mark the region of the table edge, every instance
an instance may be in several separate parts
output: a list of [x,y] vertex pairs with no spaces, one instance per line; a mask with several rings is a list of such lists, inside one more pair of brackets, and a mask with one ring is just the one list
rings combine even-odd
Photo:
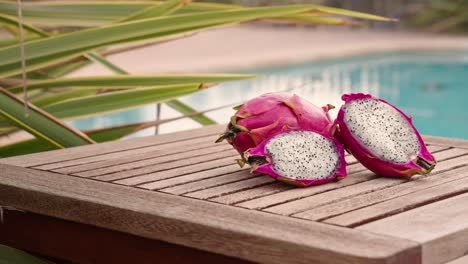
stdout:
[[[332,257],[334,263],[421,263],[421,245],[413,241],[340,227],[261,212],[205,201],[139,189],[54,173],[8,165],[0,164],[0,203],[36,213],[96,226],[148,238],[155,239],[257,262],[284,263],[303,263],[313,261],[326,264]],[[277,235],[278,225],[284,230],[296,231]],[[332,244],[322,245],[317,241],[324,238],[330,240]],[[350,252],[349,247],[342,247],[345,242],[357,251]],[[147,205],[142,209],[136,205],[143,203]],[[367,247],[374,247],[379,250],[368,250]],[[304,242],[300,245],[297,240]]]

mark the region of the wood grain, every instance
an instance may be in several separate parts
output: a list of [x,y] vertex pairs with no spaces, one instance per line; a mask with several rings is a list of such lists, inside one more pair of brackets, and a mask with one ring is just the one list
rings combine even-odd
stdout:
[[198,129],[183,131],[169,134],[165,134],[154,137],[144,137],[120,141],[115,141],[72,148],[63,149],[45,152],[26,155],[8,158],[0,159],[0,163],[14,165],[24,167],[30,167],[63,161],[79,159],[80,158],[109,153],[118,152],[130,149],[135,149],[158,144],[173,142],[184,140],[193,139],[204,136],[220,134],[225,129],[225,125],[214,125],[212,126],[208,126]]
[[[205,141],[209,139],[214,140],[215,136],[211,135],[209,136],[185,140],[183,139],[179,141],[173,142],[171,141],[144,147],[134,149],[124,150],[117,152],[108,153],[96,155],[92,155],[94,154],[90,152],[88,157],[84,157],[71,160],[61,161],[33,167],[33,168],[50,171],[55,170],[65,169],[64,173],[71,173],[77,171],[83,166],[85,171],[87,168],[92,169],[94,164],[95,168],[99,168],[99,163],[108,162],[112,160],[123,160],[129,157],[144,157],[144,155],[149,155],[153,152],[163,151],[169,149],[176,148],[179,144],[186,145],[193,141],[198,142],[201,140]],[[74,170],[75,167],[78,170]]]
[[200,178],[208,178],[226,174],[238,171],[239,169],[238,165],[230,165],[233,163],[233,159],[230,157],[222,159],[206,162],[209,164],[200,164],[192,166],[188,166],[149,174],[115,181],[115,183],[126,185],[134,185],[146,189],[152,189],[152,185],[156,182],[162,180],[174,178],[187,175],[192,175],[189,177]]
[[231,153],[230,155],[235,155],[235,153],[229,145],[221,145],[219,146],[213,146],[185,152],[181,153],[177,153],[153,157],[149,156],[148,158],[137,161],[96,169],[79,172],[77,172],[75,167],[71,168],[65,168],[53,170],[55,172],[74,175],[82,177],[94,177],[124,171],[133,170],[150,166],[154,168],[159,164],[164,167],[170,169],[170,167],[166,164],[173,164],[175,168],[176,166],[189,165],[194,158],[198,157],[197,162],[203,160],[204,156],[207,160],[218,153],[227,151]]
[[359,183],[368,181],[377,177],[376,175],[370,172],[361,172],[348,177],[344,180],[341,181],[328,183],[324,185],[315,186],[308,188],[295,188],[285,191],[262,197],[243,202],[236,204],[238,206],[250,209],[261,209],[284,203],[301,199],[305,197],[311,196],[317,194],[327,192],[349,186]]
[[263,176],[258,176],[260,177],[255,177],[247,180],[226,184],[219,186],[207,189],[189,193],[185,194],[185,196],[201,199],[209,199],[214,197],[218,197],[222,195],[231,193],[252,188],[258,186],[264,185],[265,184],[274,182],[275,180],[269,177]]
[[431,153],[438,152],[449,149],[450,147],[451,149],[451,147],[444,145],[428,145],[426,146],[427,148]]
[[468,263],[468,255],[464,256],[463,257],[452,260],[451,261],[446,263],[447,264],[464,264]]
[[153,190],[153,188],[160,186],[160,181],[164,186],[167,184],[179,183],[180,181],[185,179],[189,180],[204,179],[208,179],[220,176],[236,174],[237,173],[245,175],[245,171],[239,171],[239,167],[236,163],[236,165],[229,165],[211,169],[204,170],[197,172],[184,175],[177,177],[167,179],[167,181],[165,180],[149,182],[144,184],[138,185],[139,188]]
[[[244,264],[253,263],[244,260],[173,244],[157,240],[144,238],[132,235],[93,226],[36,214],[30,212],[26,213],[14,211],[5,211],[4,221],[0,226],[0,244],[8,246],[60,260],[49,263],[65,264],[69,263],[92,264],[100,263],[127,264],[131,263],[146,264],[162,263],[183,264],[196,262],[209,264]],[[2,264],[22,264],[20,263],[6,263]]]
[[24,210],[122,232],[142,237],[164,241],[257,262],[280,263],[364,263],[420,263],[420,250],[418,244],[409,241],[381,235],[286,217],[198,200],[75,177],[5,165],[0,165],[0,202]]
[[203,156],[195,157],[182,160],[153,165],[129,170],[122,171],[105,175],[94,177],[96,179],[104,181],[115,181],[120,184],[129,185],[136,185],[158,180],[165,179],[199,171],[207,170],[211,168],[226,166],[235,163],[235,157],[238,155],[231,150],[227,151],[214,153]]
[[386,188],[400,184],[406,180],[389,178],[380,178],[345,187],[335,190],[318,194],[293,201],[262,209],[265,211],[283,215],[293,215],[299,217],[304,217],[299,213],[323,205],[333,203],[338,203],[347,198],[366,193],[373,192]]
[[[324,221],[327,223],[344,226],[353,227],[406,211],[411,209],[417,207],[463,193],[468,191],[468,175],[466,166],[461,168],[455,172],[456,177],[450,177],[445,184],[436,185],[432,187],[404,195],[404,191],[401,193],[396,193],[392,196],[388,194],[390,190],[380,194],[380,199],[375,196],[370,195],[364,199],[369,199],[375,198],[366,207],[351,211],[353,207],[360,208],[357,206],[349,205],[351,201],[344,201],[349,207],[345,210],[350,212],[334,217],[330,218]],[[463,178],[459,180],[452,180],[457,178]],[[359,201],[352,201],[357,204]],[[323,210],[320,207],[316,210]],[[365,197],[360,197],[362,200]],[[340,211],[340,208],[335,209]],[[352,200],[358,200],[357,198]],[[372,204],[374,202],[377,204]]]
[[352,155],[346,155],[345,158],[345,160],[348,165],[353,164],[358,162],[356,158]]
[[[402,184],[381,190],[377,190],[371,193],[360,195],[332,204],[316,207],[311,210],[295,215],[297,217],[313,220],[321,220],[356,210],[362,208],[374,205],[385,201],[399,197],[403,197],[400,208],[405,208],[405,196],[412,193],[466,177],[468,177],[468,167],[464,167],[448,171],[444,173],[435,174],[427,177],[423,176],[417,176],[406,182],[402,182]],[[327,223],[337,224],[343,222],[337,222],[336,219],[330,219]],[[359,217],[370,217],[367,215],[361,214]],[[448,194],[454,190],[452,189],[447,189]],[[345,220],[347,226],[349,222]],[[459,187],[468,187],[463,185]]]
[[436,166],[434,170],[440,169],[440,162],[446,160],[451,159],[462,156],[468,153],[468,149],[452,148],[444,151],[438,152],[434,154],[435,158],[436,158],[437,162]]
[[468,205],[468,193],[466,193],[421,207],[367,224],[357,227],[358,230],[368,231],[380,234],[386,234],[415,241],[422,244],[423,254],[423,263],[432,264],[445,262],[464,255],[468,250]]
[[[160,181],[144,184],[139,187],[155,190],[157,190],[171,186],[178,185],[172,188],[160,190],[169,193],[179,194],[197,191],[202,189],[206,189],[226,183],[237,181],[241,179],[248,179],[252,177],[249,174],[249,170],[243,170],[235,173],[221,176],[214,178],[210,175],[204,172],[186,175],[178,177]],[[259,185],[254,181],[250,181],[253,185],[251,186],[247,186],[242,183],[238,183],[245,187],[254,188]],[[357,168],[354,170],[364,170],[365,168],[360,165],[355,167]],[[210,177],[210,178],[202,181],[196,181],[198,180],[207,178]],[[209,190],[204,190],[203,193],[209,193]],[[219,197],[220,193],[215,196]]]
[[[221,203],[226,204],[234,204],[248,201],[249,200],[266,196],[276,193],[292,189],[296,189],[289,185],[278,182],[273,184],[264,185],[254,188],[217,197],[210,199],[210,200]],[[362,165],[355,165],[357,166],[349,165],[348,168],[348,172],[349,174],[365,170]],[[442,146],[427,146],[431,152],[436,152],[448,149],[450,147]],[[357,162],[353,156],[348,155],[346,158],[349,164],[355,163]]]
[[[120,171],[123,166],[127,169],[142,167],[150,163],[152,158],[160,158],[171,155],[174,156],[180,155],[179,160],[186,157],[197,156],[209,153],[210,148],[212,153],[233,148],[228,143],[216,144],[214,142],[219,135],[210,135],[208,136],[163,144],[113,153],[88,157],[67,161],[60,162],[34,167],[43,170],[47,170],[67,174],[73,174],[85,177],[92,177]],[[348,164],[353,164],[358,161],[351,155],[346,156]],[[166,160],[170,160],[170,157],[166,157]]]
[[425,135],[423,138],[426,144],[431,144],[435,145],[448,146],[460,148],[468,149],[468,140],[449,138]]
[[210,199],[212,201],[224,204],[234,204],[239,203],[261,197],[288,190],[293,189],[297,189],[294,186],[277,181],[272,183],[241,191],[217,197]]
[[206,178],[207,173],[199,173],[191,174],[166,180],[155,182],[151,189],[159,189],[160,191],[175,194],[185,194],[185,193],[197,191],[214,187],[229,183],[236,182],[256,177],[256,175],[250,174],[249,170],[243,169],[236,172],[214,177]]
[[[309,201],[314,199],[313,195],[319,194],[325,192],[334,192],[334,190],[353,185],[362,183],[376,178],[376,175],[368,171],[361,171],[356,173],[352,173],[345,179],[337,183],[331,183],[314,187],[301,189],[294,189],[254,199],[237,204],[239,206],[251,209],[258,209],[274,207],[272,210],[284,214],[296,213],[302,210],[307,210],[309,205]],[[464,158],[459,156],[468,153],[463,149],[447,149],[442,151],[433,153],[439,162],[434,171],[435,173],[464,164]],[[370,191],[371,185],[367,185],[363,190],[363,192]],[[353,195],[359,194],[358,190],[352,190]],[[304,201],[300,201],[306,197],[311,197]],[[342,194],[338,194],[339,197],[343,198]],[[350,167],[357,166],[357,164],[349,166]],[[392,183],[388,183],[388,186],[392,186]],[[400,182],[394,182],[397,184]],[[353,189],[357,188],[353,186]]]
[[[64,166],[57,166],[67,162],[50,164],[41,166],[35,168],[46,170],[53,170],[57,172],[70,174],[79,172],[90,171],[98,171],[113,166],[124,164],[131,164],[131,163],[164,156],[184,153],[193,150],[202,149],[207,147],[214,146],[213,141],[214,136],[208,136],[189,140],[179,141],[174,143],[164,144],[148,147],[124,151],[116,153],[106,154],[84,158],[77,160],[78,162],[70,166],[66,166],[72,164],[72,161],[67,161],[68,164]],[[219,148],[225,144],[219,144]],[[87,162],[83,162],[84,159],[88,160]],[[53,165],[55,167],[45,167]],[[104,170],[102,174],[107,173]]]
[[[383,193],[389,196],[405,191],[409,192],[413,190],[406,187],[421,188],[428,188],[425,186],[431,186],[432,181],[428,181],[427,185],[419,184],[414,181],[409,183],[403,184],[409,179],[387,178],[380,178],[374,180],[331,192],[328,198],[332,197],[341,203],[354,196],[362,195],[372,191],[370,200],[365,198],[360,202],[365,203],[373,199],[385,199],[379,196]],[[317,210],[314,209],[321,205],[325,205],[325,197],[321,197],[313,196],[289,203],[283,204],[267,209],[269,211],[282,214],[293,214],[297,217],[314,220],[322,219],[327,217],[329,213],[337,213],[341,210],[348,210],[348,207],[336,205],[340,210],[333,211],[329,211],[327,207]],[[457,167],[466,165],[468,162],[468,156],[458,156],[467,153],[464,149],[450,149],[449,150],[434,154],[441,160],[431,174],[432,178],[438,178],[437,174]],[[354,204],[355,200],[351,200],[351,202],[343,204],[349,206],[349,210],[360,203]],[[388,189],[388,188],[396,185],[396,187]],[[452,158],[453,155],[457,158]]]

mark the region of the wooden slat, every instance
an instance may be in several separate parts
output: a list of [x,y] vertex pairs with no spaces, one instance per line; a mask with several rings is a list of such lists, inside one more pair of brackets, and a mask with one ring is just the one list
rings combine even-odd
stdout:
[[447,146],[443,145],[445,146],[439,145],[428,145],[427,148],[430,152],[439,152],[450,148],[452,147]]
[[452,260],[451,261],[446,263],[447,264],[464,264],[468,263],[468,255],[464,256],[463,257]]
[[[316,218],[315,214],[315,210],[309,210],[338,200],[340,203],[347,198],[371,192],[376,192],[381,189],[388,188],[408,181],[408,179],[394,178],[379,178],[373,180],[344,188],[330,192],[312,196],[291,202],[282,204],[266,209],[266,211],[286,215],[296,214],[294,216],[308,219],[311,217]],[[460,164],[460,162],[451,162],[448,160],[443,159],[435,170],[434,168],[432,175],[435,175],[440,172],[451,168],[456,164]],[[466,153],[466,150],[454,151],[458,149],[451,149],[444,152],[446,153],[450,153],[450,155],[457,156],[462,153]],[[468,158],[460,157],[458,159],[466,160],[468,163]],[[452,157],[448,155],[439,155],[439,157]]]
[[380,234],[385,234],[397,237],[404,238],[418,242],[422,244],[423,254],[423,263],[430,264],[442,263],[464,255],[468,250],[468,205],[468,193],[467,193],[421,207],[358,227],[358,230],[368,231]]
[[106,181],[115,181],[120,184],[129,185],[136,185],[158,180],[165,179],[212,168],[226,166],[235,163],[234,158],[237,155],[231,150],[218,153],[213,153],[208,155],[186,159],[179,161],[169,162],[152,166],[148,166],[140,168],[95,177],[95,179]]
[[426,144],[431,144],[435,145],[448,146],[460,148],[468,149],[468,140],[460,139],[449,138],[433,136],[423,136],[423,138]]
[[[251,189],[246,190],[214,198],[209,200],[225,204],[234,204],[248,201],[254,199],[295,188],[291,186],[278,182],[267,185],[265,185]],[[364,167],[358,165],[356,166],[350,165],[352,166],[348,166],[348,173],[358,172],[360,169],[364,170]],[[429,146],[430,151],[435,152],[448,149],[450,147],[440,146]],[[353,156],[348,155],[346,156],[348,164],[352,164],[357,162]]]
[[241,181],[247,179],[257,176],[249,173],[249,170],[240,170],[233,173],[226,174],[224,175],[206,178],[206,174],[197,173],[155,182],[151,189],[174,194],[183,194],[213,187],[233,182]]
[[258,262],[279,263],[329,263],[331,259],[336,264],[349,263],[420,263],[420,250],[418,244],[389,236],[383,236],[361,231],[291,218],[167,194],[63,175],[5,165],[0,165],[0,203],[36,213],[87,224],[149,238]]
[[428,145],[426,146],[428,150],[432,153],[438,152],[449,149],[450,147],[451,149],[451,147],[443,145]]
[[29,167],[63,161],[72,160],[80,158],[109,153],[118,152],[131,149],[135,149],[153,145],[190,139],[194,139],[199,137],[220,134],[224,129],[226,125],[213,125],[197,129],[178,132],[169,134],[165,134],[155,137],[144,137],[120,141],[115,141],[78,147],[79,148],[70,148],[32,154],[8,158],[0,159],[0,163],[14,165],[24,167]]
[[[222,185],[219,183],[226,183],[236,181],[237,177],[230,177],[229,175],[225,175],[221,177],[212,178],[212,176],[202,172],[197,174],[190,174],[179,177],[169,179],[150,183],[144,184],[139,187],[155,190],[164,188],[175,185],[180,185],[163,191],[173,193],[174,190],[176,194],[178,194],[196,191],[197,190],[193,188],[198,188],[198,190],[205,189],[217,185]],[[242,170],[244,171],[239,171],[240,173],[239,177],[246,179],[250,178],[249,175],[248,170]],[[207,178],[210,177],[210,179],[204,181],[198,182],[194,182],[198,180]],[[193,182],[186,186],[185,182]],[[249,187],[253,188],[257,186],[257,184]],[[209,190],[205,190],[205,192],[209,192]]]
[[273,183],[256,187],[238,192],[233,193],[210,199],[212,201],[225,204],[234,204],[239,203],[261,197],[288,190],[297,188],[293,186],[278,181]]
[[185,194],[185,196],[201,199],[207,199],[215,197],[218,197],[222,195],[231,193],[251,188],[273,182],[275,181],[273,178],[262,175],[263,176],[256,177],[246,180],[227,184],[207,189],[189,193]]
[[210,135],[208,136],[199,138],[163,143],[145,147],[134,149],[125,150],[117,152],[108,153],[94,156],[92,152],[88,157],[52,163],[33,167],[37,169],[52,171],[61,169],[70,170],[64,172],[71,173],[75,172],[74,168],[79,168],[75,171],[78,171],[83,165],[85,171],[88,165],[91,169],[95,166],[95,168],[99,168],[99,163],[104,162],[109,162],[135,156],[136,157],[141,156],[155,152],[164,151],[168,149],[172,149],[174,145],[186,145],[193,141],[197,142],[201,140],[205,141],[210,139],[214,140],[216,136]]
[[452,148],[444,151],[434,153],[434,155],[437,161],[437,163],[434,170],[435,171],[439,170],[441,166],[438,165],[440,165],[440,161],[442,161],[464,155],[468,153],[468,150],[464,149],[456,148]]
[[[196,172],[184,174],[177,177],[168,178],[166,183],[166,178],[160,179],[155,179],[150,182],[138,185],[139,189],[140,188],[151,190],[160,186],[160,181],[165,181],[161,183],[164,185],[167,183],[170,184],[175,183],[179,183],[180,181],[185,179],[190,181],[192,180],[207,179],[219,176],[221,176],[233,173],[239,173],[239,169],[239,165],[235,164],[236,165],[229,165],[218,167],[211,169],[207,169]],[[228,160],[229,164],[233,163]],[[119,183],[119,181],[116,182]]]
[[353,175],[351,174],[355,173],[367,170],[361,163],[353,163],[355,164],[348,165],[346,169],[348,175]]
[[[355,174],[351,174],[345,179],[337,183],[331,183],[310,188],[289,190],[286,192],[277,193],[272,195],[258,198],[240,203],[239,202],[238,206],[254,209],[258,209],[271,207],[285,203],[292,202],[303,198],[322,193],[323,192],[330,191],[374,179],[378,176],[367,171],[363,171]],[[434,152],[435,157],[439,160],[439,164],[435,168],[434,173],[441,170],[454,167],[459,162],[458,158],[452,161],[446,159],[448,159],[468,153],[463,149],[448,149],[438,152]],[[291,205],[296,205],[303,209],[308,204],[298,201]],[[293,210],[290,207],[287,211]]]
[[356,158],[352,155],[346,155],[345,158],[346,162],[348,165],[353,164],[358,162]]
[[[218,134],[198,138],[185,140],[141,148],[100,155],[96,155],[82,158],[37,166],[33,167],[38,169],[51,171],[60,173],[71,174],[84,177],[92,177],[111,173],[121,171],[124,166],[126,170],[132,168],[137,168],[145,166],[146,162],[150,163],[149,159],[172,154],[181,153],[185,158],[191,155],[198,156],[202,154],[197,152],[196,150],[212,147],[212,153],[233,148],[226,143],[222,144],[215,144]],[[349,165],[357,162],[353,156],[346,155]],[[192,151],[191,154],[186,152]]]
[[63,173],[71,174],[74,173],[94,170],[94,171],[107,168],[113,166],[123,164],[127,164],[152,158],[179,153],[187,151],[209,147],[214,145],[213,140],[216,137],[210,136],[186,140],[165,144],[118,152],[116,153],[106,154],[74,160],[77,163],[71,163],[74,161],[68,161],[44,165],[43,166],[33,167],[38,169],[60,171],[63,169]]
[[[74,175],[82,177],[91,177],[103,175],[103,173],[109,174],[98,178],[104,180],[115,180],[152,173],[166,169],[170,169],[174,166],[187,166],[191,164],[196,164],[205,160],[210,160],[213,155],[217,156],[219,152],[225,151],[226,156],[234,156],[238,154],[227,144],[217,145],[213,144],[213,153],[209,154],[210,150],[206,149],[178,155],[176,154],[169,156],[161,157],[153,159],[147,159],[127,164],[118,165],[113,167],[109,167],[98,170],[87,171],[73,174]],[[347,169],[349,174],[359,171],[366,170],[361,164],[357,163],[349,166]],[[69,173],[75,169],[63,168],[64,169],[52,170],[61,173]],[[179,157],[181,161],[176,161],[168,162],[170,161],[176,159]],[[188,158],[192,155],[197,155],[197,157]],[[167,162],[164,164],[160,164],[163,162]],[[148,177],[142,176],[143,178],[147,178]]]
[[[169,141],[158,144],[135,149],[124,150],[117,152],[107,153],[99,155],[90,154],[90,156],[76,159],[51,163],[33,167],[43,170],[55,171],[56,172],[70,174],[83,171],[87,171],[98,168],[103,168],[108,167],[113,165],[148,159],[153,155],[156,157],[165,153],[172,153],[183,152],[185,145],[187,151],[191,149],[202,148],[208,146],[215,145],[214,141],[218,138],[218,134],[192,138],[182,139],[175,142]],[[345,157],[351,161],[349,162],[356,162],[354,156],[348,155]],[[83,175],[83,177],[97,176],[90,173],[90,175]],[[228,144],[224,143],[217,146],[225,146]],[[106,169],[102,169],[105,171],[101,175],[106,173]]]
[[338,202],[347,198],[361,194],[372,192],[400,184],[406,180],[401,179],[384,178],[379,178],[358,184],[342,188],[332,191],[314,195],[297,200],[281,204],[264,209],[262,210],[283,215],[290,215],[305,211],[312,208],[331,203]]
[[[400,193],[396,193],[392,196],[388,194],[390,190],[386,194],[381,192],[378,198],[374,195],[369,195],[364,199],[376,199],[370,202],[370,205],[361,209],[354,210],[344,214],[334,217],[328,219],[324,222],[337,225],[353,227],[406,211],[413,208],[462,193],[468,191],[468,176],[467,167],[463,167],[450,174],[457,173],[455,177],[450,177],[447,183],[433,186],[433,187],[414,192],[404,195],[404,192]],[[344,201],[344,203],[349,206],[346,211],[360,207],[357,206],[349,205],[352,201]],[[449,180],[458,178],[462,178],[464,179],[451,181]],[[446,174],[447,178],[448,177],[453,175]],[[316,210],[322,210],[324,209],[318,208]],[[340,208],[336,208],[336,210],[340,210]],[[363,199],[364,197],[359,197]],[[377,204],[372,204],[374,202]]]
[[[189,164],[190,160],[199,157],[199,161],[203,159],[202,156],[206,156],[208,158],[214,154],[221,152],[229,151],[233,156],[235,153],[230,145],[211,145],[208,147],[201,145],[199,149],[184,152],[165,155],[156,154],[154,158],[149,155],[147,159],[141,159],[137,161],[105,167],[98,169],[87,170],[80,172],[76,172],[76,168],[64,168],[53,170],[55,172],[74,175],[82,177],[93,177],[125,171],[138,169],[149,166],[155,168],[157,164],[170,163],[180,166]],[[167,168],[170,168],[168,164],[163,166]]]
[[307,188],[296,188],[266,196],[254,199],[240,203],[236,204],[236,206],[252,209],[260,209],[270,207],[279,204],[300,199],[306,197],[316,194],[322,193],[352,185],[363,182],[368,181],[377,177],[375,174],[368,172],[361,172],[363,173],[358,173],[343,180],[336,182],[328,183],[323,185],[315,186]]
[[[335,216],[382,202],[409,194],[445,183],[463,178],[468,176],[467,166],[458,169],[447,171],[444,173],[435,174],[428,177],[422,176],[415,177],[411,181],[403,183],[399,185],[370,193],[350,198],[351,199],[342,200],[338,203],[323,206],[314,208],[311,210],[295,215],[297,217],[313,220],[321,220]],[[335,219],[331,219],[326,223],[341,224]],[[401,208],[405,208],[403,205],[408,203],[401,203]],[[451,193],[451,189],[447,189],[447,193]],[[359,217],[367,217],[369,216],[362,215]]]

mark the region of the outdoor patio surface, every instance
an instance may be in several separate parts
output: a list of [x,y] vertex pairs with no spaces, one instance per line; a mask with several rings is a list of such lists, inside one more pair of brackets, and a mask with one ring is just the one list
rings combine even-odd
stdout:
[[314,187],[298,188],[281,183],[263,175],[251,175],[247,168],[240,169],[234,160],[238,155],[228,143],[214,144],[215,140],[225,127],[217,125],[194,130],[67,149],[10,158],[0,159],[0,205],[8,206],[4,213],[4,223],[0,227],[0,243],[48,256],[84,263],[96,263],[104,259],[114,263],[128,263],[128,259],[141,257],[137,263],[155,263],[155,258],[166,263],[183,263],[201,261],[205,263],[237,263],[246,262],[283,263],[431,263],[465,263],[468,249],[468,141],[431,137],[424,138],[439,163],[428,177],[416,176],[409,180],[378,177],[366,169],[351,156],[347,156],[349,176],[344,180]]

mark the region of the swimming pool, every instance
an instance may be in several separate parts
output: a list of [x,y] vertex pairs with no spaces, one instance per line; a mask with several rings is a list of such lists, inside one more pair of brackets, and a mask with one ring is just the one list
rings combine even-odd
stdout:
[[[317,105],[333,104],[338,108],[341,104],[340,96],[344,93],[358,92],[369,93],[387,100],[413,117],[414,123],[422,134],[468,139],[468,110],[466,104],[468,100],[468,51],[452,51],[450,52],[394,52],[325,60],[301,64],[248,70],[242,73],[255,73],[262,74],[259,78],[237,82],[225,83],[201,92],[181,98],[182,101],[201,111],[229,104],[238,104],[255,96],[268,92],[286,90],[301,95]],[[72,124],[82,129],[87,129],[155,119],[155,106],[148,106],[139,109],[93,118],[73,121]],[[187,118],[168,124],[162,125],[160,131],[164,133],[198,127],[197,123]],[[206,114],[219,123],[225,123],[234,112],[230,107]],[[179,115],[166,107],[162,107],[162,119]],[[152,130],[142,131],[139,135],[153,134]],[[330,113],[336,116],[337,108]]]

